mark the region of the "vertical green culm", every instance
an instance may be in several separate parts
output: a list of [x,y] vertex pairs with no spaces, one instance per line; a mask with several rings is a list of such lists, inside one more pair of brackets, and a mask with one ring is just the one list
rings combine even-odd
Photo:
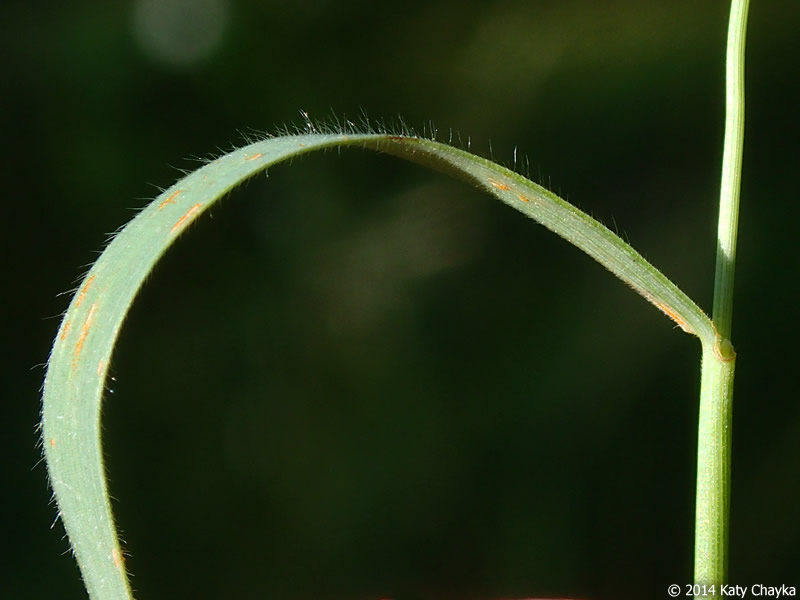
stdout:
[[726,58],[726,113],[712,321],[715,329],[714,341],[703,339],[703,350],[698,443],[694,584],[707,587],[701,591],[705,597],[722,597],[720,586],[726,582],[727,575],[730,497],[732,402],[736,354],[731,343],[734,280],[744,125],[744,61],[746,28],[749,0],[732,0]]

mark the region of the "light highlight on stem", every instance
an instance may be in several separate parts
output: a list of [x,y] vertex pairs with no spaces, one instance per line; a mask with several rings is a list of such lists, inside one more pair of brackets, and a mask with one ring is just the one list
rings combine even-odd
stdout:
[[746,30],[749,0],[732,0],[726,57],[726,112],[718,226],[718,238],[713,308],[712,315],[718,333],[724,338],[731,339],[736,248],[743,149],[745,106],[744,71]]

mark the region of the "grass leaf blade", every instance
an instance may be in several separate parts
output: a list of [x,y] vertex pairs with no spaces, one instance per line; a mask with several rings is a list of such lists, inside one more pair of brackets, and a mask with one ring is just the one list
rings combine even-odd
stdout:
[[91,599],[124,600],[132,597],[114,524],[104,474],[100,434],[101,404],[107,370],[121,326],[137,292],[159,258],[196,218],[241,182],[272,165],[311,151],[340,146],[357,146],[393,154],[469,180],[549,228],[593,257],[669,316],[686,331],[707,340],[714,338],[710,320],[685,294],[610,230],[542,187],[501,166],[445,144],[409,135],[330,133],[311,133],[265,139],[220,157],[192,173],[161,194],[116,235],[84,279],[67,310],[51,351],[44,388],[42,415],[42,440],[52,488]]

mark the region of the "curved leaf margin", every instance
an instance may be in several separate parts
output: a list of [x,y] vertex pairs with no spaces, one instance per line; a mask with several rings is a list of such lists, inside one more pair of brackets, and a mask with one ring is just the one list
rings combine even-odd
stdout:
[[215,159],[164,191],[117,234],[82,281],[62,321],[50,355],[44,387],[41,428],[44,453],[55,500],[91,598],[107,600],[132,599],[123,556],[114,525],[104,473],[100,434],[100,418],[104,384],[115,341],[134,297],[153,266],[178,236],[214,203],[246,179],[276,163],[311,151],[334,147],[355,146],[385,152],[453,174],[475,184],[547,227],[597,260],[676,322],[685,331],[699,336],[705,345],[717,338],[710,320],[684,293],[613,232],[546,189],[493,162],[440,142],[411,135],[332,133],[313,133],[267,138]]

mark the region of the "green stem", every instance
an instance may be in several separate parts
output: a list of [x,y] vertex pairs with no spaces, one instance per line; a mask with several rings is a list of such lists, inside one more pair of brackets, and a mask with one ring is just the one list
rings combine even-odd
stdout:
[[728,533],[730,505],[731,437],[733,386],[736,354],[730,341],[732,325],[733,297],[744,125],[744,64],[746,27],[749,0],[732,0],[726,58],[726,112],[713,309],[712,319],[716,330],[713,343],[704,338],[699,418],[694,580],[696,584],[718,587],[710,594],[722,596],[719,586],[727,581]]
[[731,433],[732,400],[735,359],[732,346],[725,340],[719,337],[715,343],[703,342],[701,396],[699,422],[695,541],[695,565],[694,580],[696,584],[718,586],[726,582],[727,568],[729,507],[730,501]]
[[744,128],[744,105],[745,101],[744,78],[745,38],[749,0],[733,0],[729,24],[726,63],[726,115],[719,211],[715,282],[712,318],[719,334],[724,338],[730,339],[732,315],[735,265]]

